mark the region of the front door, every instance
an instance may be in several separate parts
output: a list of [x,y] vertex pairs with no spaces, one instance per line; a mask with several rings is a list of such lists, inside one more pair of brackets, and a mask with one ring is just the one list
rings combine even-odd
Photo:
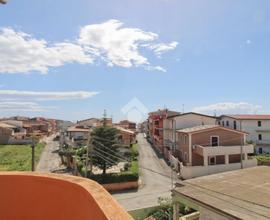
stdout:
[[211,139],[211,146],[214,146],[212,147],[217,146],[219,145],[219,137],[217,136],[212,136]]

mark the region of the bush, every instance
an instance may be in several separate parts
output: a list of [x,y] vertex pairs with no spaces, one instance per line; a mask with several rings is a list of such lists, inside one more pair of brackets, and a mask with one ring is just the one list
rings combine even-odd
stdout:
[[103,174],[90,175],[89,178],[96,181],[101,184],[112,183],[130,182],[134,181],[138,181],[139,176],[138,169],[138,162],[134,161],[133,161],[129,170],[124,172],[119,173],[115,173]]
[[132,161],[137,160],[137,158],[139,155],[138,149],[138,145],[137,144],[133,144],[132,148],[131,149],[131,159]]

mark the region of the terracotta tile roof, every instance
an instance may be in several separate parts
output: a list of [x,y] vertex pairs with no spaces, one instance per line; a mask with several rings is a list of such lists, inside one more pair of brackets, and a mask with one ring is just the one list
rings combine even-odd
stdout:
[[67,132],[89,132],[90,130],[91,129],[83,128],[69,127],[67,130]]
[[257,115],[253,114],[255,115],[247,114],[238,114],[234,115],[224,115],[222,116],[227,116],[233,118],[241,120],[270,120],[270,115]]

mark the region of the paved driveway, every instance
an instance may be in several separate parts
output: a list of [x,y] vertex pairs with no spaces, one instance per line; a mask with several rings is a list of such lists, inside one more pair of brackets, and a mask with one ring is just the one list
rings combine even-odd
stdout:
[[45,138],[46,145],[44,148],[42,153],[38,165],[37,163],[36,171],[41,172],[51,172],[60,169],[61,161],[57,151],[59,148],[59,142],[57,141],[53,141],[53,136],[52,136]]
[[158,157],[155,152],[150,145],[143,136],[142,134],[139,134],[137,138],[138,140],[140,154],[139,158],[141,187],[135,191],[127,191],[113,194],[114,198],[127,210],[131,210],[143,208],[152,206],[157,205],[158,197],[170,197],[171,183],[171,170],[169,166],[168,166],[163,159]]

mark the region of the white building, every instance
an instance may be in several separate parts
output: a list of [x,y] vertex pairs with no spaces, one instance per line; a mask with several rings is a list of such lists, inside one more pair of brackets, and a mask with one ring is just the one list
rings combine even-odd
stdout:
[[225,127],[226,127],[246,132],[248,133],[247,140],[248,142],[252,142],[256,147],[256,152],[262,154],[266,153],[270,153],[270,115],[222,115],[219,119],[219,124]]

